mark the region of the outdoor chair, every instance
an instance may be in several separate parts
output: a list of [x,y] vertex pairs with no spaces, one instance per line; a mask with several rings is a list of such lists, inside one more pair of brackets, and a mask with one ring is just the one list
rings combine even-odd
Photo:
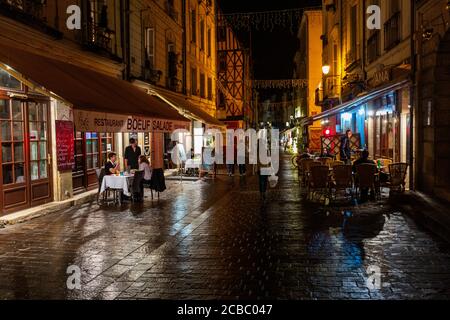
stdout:
[[310,169],[310,177],[308,181],[308,199],[314,200],[315,193],[319,193],[325,197],[325,199],[329,199],[329,167],[321,165],[312,165]]
[[132,182],[131,189],[132,200],[133,202],[137,202],[141,199],[143,199],[143,192],[141,186],[142,188],[145,172],[143,171],[136,171]]
[[[97,203],[98,205],[102,204],[100,202],[101,193],[100,195],[101,188],[105,174],[105,168],[99,168],[101,169],[96,169],[96,173],[98,182],[98,188],[97,199]],[[103,201],[106,201],[107,197],[107,192],[105,191],[103,195]]]
[[373,192],[378,194],[376,186],[376,178],[377,168],[375,164],[361,164],[356,167],[357,174],[356,179],[356,192],[357,196],[361,196],[361,190],[365,189],[369,189]]
[[395,163],[390,165],[389,166],[389,172],[390,174],[389,181],[383,185],[391,190],[396,189],[398,189],[401,193],[405,192],[406,188],[406,178],[409,165],[406,163]]
[[307,185],[307,176],[309,172],[310,164],[314,162],[314,160],[312,159],[301,159],[300,162],[299,169],[298,173],[304,187],[305,186]]
[[[353,179],[352,166],[348,165],[336,165],[333,167],[332,180],[330,186],[331,191],[335,190],[335,198],[338,191],[343,190],[346,192],[350,189],[350,194],[353,199]],[[332,191],[330,195],[333,195]]]
[[330,158],[326,158],[326,157],[324,158],[320,158],[316,161],[318,161],[323,165],[329,166],[329,167],[332,165],[330,164],[334,162],[334,159]]
[[334,166],[345,165],[345,162],[341,161],[332,161],[330,165],[331,169],[332,168],[336,167]]

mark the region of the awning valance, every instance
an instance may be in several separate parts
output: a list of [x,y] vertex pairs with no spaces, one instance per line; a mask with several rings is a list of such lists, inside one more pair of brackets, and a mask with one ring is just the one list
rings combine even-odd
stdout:
[[177,110],[182,114],[187,117],[204,123],[210,128],[226,128],[226,124],[218,120],[206,112],[201,109],[201,107],[184,95],[173,92],[159,88],[143,83],[139,81],[135,81],[135,84],[142,87],[147,89],[153,96],[157,97]]
[[344,112],[349,111],[353,108],[358,106],[389,92],[400,89],[409,85],[411,81],[407,80],[404,80],[393,84],[389,84],[385,86],[367,93],[363,95],[352,100],[325,111],[315,116],[302,119],[301,124],[303,126],[312,124],[316,121],[324,119],[335,115]]
[[60,97],[65,101],[73,105],[74,109],[79,110],[90,111],[120,115],[131,115],[163,120],[171,120],[189,122],[186,118],[160,100],[147,94],[146,92],[126,81],[111,77],[98,72],[53,59],[19,49],[10,47],[0,43],[0,62],[12,68],[29,80],[43,87],[48,91]]

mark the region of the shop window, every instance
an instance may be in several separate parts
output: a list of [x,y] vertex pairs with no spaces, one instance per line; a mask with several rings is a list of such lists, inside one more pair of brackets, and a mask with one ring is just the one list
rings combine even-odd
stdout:
[[48,157],[47,143],[47,105],[32,102],[27,105],[29,106],[28,113],[30,148],[30,169],[31,179],[32,181],[48,178],[48,165],[47,161]]
[[0,120],[1,134],[0,138],[2,151],[1,155],[3,176],[3,184],[6,185],[17,183],[23,183],[26,181],[25,176],[25,165],[24,130],[24,122],[21,104],[19,101],[0,100]]

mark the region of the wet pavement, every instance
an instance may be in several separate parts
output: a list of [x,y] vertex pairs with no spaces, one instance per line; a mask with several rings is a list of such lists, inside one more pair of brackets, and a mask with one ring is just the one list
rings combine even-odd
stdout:
[[[288,157],[283,157],[278,187],[271,190],[267,203],[260,202],[256,178],[222,177],[216,180],[168,182],[169,189],[158,201],[147,198],[144,205],[100,208],[94,203],[50,215],[0,230],[0,299],[276,299],[450,299],[450,252],[448,244],[424,230],[405,214],[396,210],[395,201],[352,206],[342,199],[328,208],[319,203],[310,203],[305,200],[295,171],[291,168]],[[81,289],[69,290],[67,284],[69,266],[78,266],[81,271]]]

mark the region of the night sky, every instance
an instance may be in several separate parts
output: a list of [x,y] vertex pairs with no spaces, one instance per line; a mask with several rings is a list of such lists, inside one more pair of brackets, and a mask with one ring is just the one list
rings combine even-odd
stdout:
[[[273,32],[252,30],[252,46],[254,70],[254,75],[255,79],[288,79],[292,78],[293,72],[293,59],[296,51],[300,44],[297,39],[296,32],[292,33],[288,26],[287,28],[278,28]],[[313,0],[274,0],[270,1],[238,0],[220,0],[219,5],[224,13],[251,12],[259,11],[280,10],[316,6],[320,6],[321,1]],[[248,32],[239,32],[242,39],[249,38]]]

